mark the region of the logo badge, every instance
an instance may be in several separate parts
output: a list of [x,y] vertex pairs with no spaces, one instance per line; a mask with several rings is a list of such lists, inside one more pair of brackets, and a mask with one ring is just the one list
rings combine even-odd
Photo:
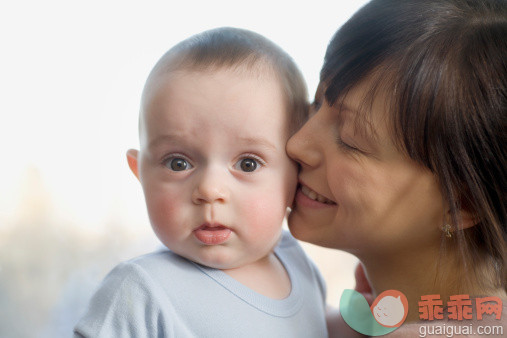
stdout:
[[379,336],[387,334],[395,330],[402,325],[406,318],[408,313],[408,302],[406,296],[398,290],[388,290],[383,292],[378,296],[370,307],[363,295],[354,290],[346,289],[342,294],[340,301],[340,311],[343,318],[348,325],[353,329],[358,332],[368,336]]

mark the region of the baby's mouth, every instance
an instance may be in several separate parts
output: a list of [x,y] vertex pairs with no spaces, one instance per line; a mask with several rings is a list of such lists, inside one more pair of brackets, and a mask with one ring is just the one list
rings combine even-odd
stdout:
[[221,244],[228,240],[231,234],[231,229],[227,227],[217,223],[209,224],[211,223],[204,223],[193,231],[195,237],[202,243],[208,245],[214,245]]
[[217,231],[227,229],[227,227],[217,223],[212,224],[208,223],[203,223],[198,229],[202,230],[211,231]]
[[321,195],[302,184],[300,186],[301,188],[301,192],[307,197],[315,201],[317,201],[326,204],[332,205],[336,205],[337,204],[333,201]]

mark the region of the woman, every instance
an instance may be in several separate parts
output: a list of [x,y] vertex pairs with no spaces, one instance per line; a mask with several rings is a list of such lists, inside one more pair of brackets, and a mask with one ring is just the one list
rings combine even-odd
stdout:
[[507,24],[507,6],[505,1],[429,0],[373,0],[355,14],[335,35],[328,46],[310,120],[289,140],[287,151],[300,165],[299,186],[288,226],[296,238],[319,245],[344,250],[355,255],[361,260],[375,296],[388,289],[400,290],[407,297],[409,306],[407,323],[420,320],[418,303],[423,295],[439,295],[444,304],[453,295],[467,294],[472,297],[493,296],[506,300],[506,190]]

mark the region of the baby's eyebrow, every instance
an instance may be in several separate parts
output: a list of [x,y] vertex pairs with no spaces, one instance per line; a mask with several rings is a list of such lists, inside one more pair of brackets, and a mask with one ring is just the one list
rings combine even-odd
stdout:
[[249,145],[259,145],[265,148],[273,151],[277,151],[277,148],[270,142],[267,139],[259,137],[246,137],[242,136],[244,137],[239,137],[239,141],[244,144]]
[[182,135],[174,134],[166,134],[157,137],[149,141],[148,146],[148,148],[155,148],[161,144],[166,144],[171,142],[175,142],[182,141],[186,139],[187,138]]
[[[152,149],[164,144],[171,143],[184,143],[188,139],[188,135],[182,135],[176,133],[172,134],[167,134],[158,136],[148,142],[148,149]],[[246,145],[253,145],[260,146],[269,150],[274,151],[278,151],[275,145],[266,139],[261,137],[241,136],[238,139],[238,143]]]

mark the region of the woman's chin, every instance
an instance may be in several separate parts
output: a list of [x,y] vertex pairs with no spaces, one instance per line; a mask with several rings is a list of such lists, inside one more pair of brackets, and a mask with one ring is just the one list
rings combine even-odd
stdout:
[[315,225],[315,223],[310,224],[301,215],[297,209],[293,209],[288,218],[288,226],[290,231],[294,238],[302,241],[307,242],[312,244],[321,245],[322,241],[321,235],[319,229]]
[[304,235],[309,231],[304,231],[307,226],[298,213],[296,208],[293,208],[290,213],[288,217],[288,227],[292,235],[297,239],[305,241]]

